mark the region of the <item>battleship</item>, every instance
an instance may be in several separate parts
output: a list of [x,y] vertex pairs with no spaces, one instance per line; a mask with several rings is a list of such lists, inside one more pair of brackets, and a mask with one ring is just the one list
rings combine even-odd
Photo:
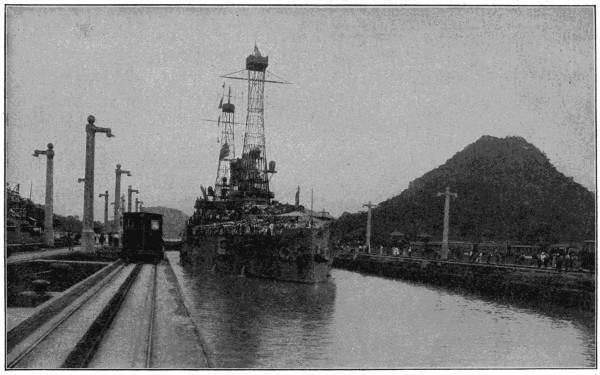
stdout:
[[247,76],[240,77],[233,73],[220,77],[234,79],[242,79],[248,81],[247,110],[242,156],[236,159],[234,134],[235,116],[235,106],[232,102],[231,86],[225,96],[225,83],[219,106],[221,113],[217,121],[221,130],[217,174],[214,186],[201,187],[202,196],[196,199],[194,214],[188,219],[183,236],[181,255],[182,262],[221,272],[290,282],[317,283],[326,281],[329,277],[334,257],[334,249],[331,231],[334,220],[326,211],[317,212],[299,205],[300,188],[298,187],[295,204],[283,204],[276,201],[269,185],[270,179],[276,171],[274,160],[267,163],[264,127],[264,83],[290,83],[285,81],[267,78],[268,56],[263,56],[255,45],[254,52],[246,58]]

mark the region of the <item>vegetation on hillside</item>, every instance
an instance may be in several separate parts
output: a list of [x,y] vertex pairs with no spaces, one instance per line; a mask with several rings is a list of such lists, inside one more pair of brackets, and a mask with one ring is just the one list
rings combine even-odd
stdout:
[[[399,195],[380,203],[372,212],[372,243],[385,245],[391,232],[400,229],[411,241],[421,234],[431,234],[434,240],[441,240],[443,225],[444,197],[438,197],[437,192],[443,192],[448,185],[451,191],[458,194],[458,198],[452,198],[450,213],[450,239],[469,241],[494,241],[524,244],[538,244],[564,242],[578,242],[594,238],[595,228],[595,203],[594,194],[557,170],[541,151],[521,137],[507,137],[502,139],[489,136],[485,136],[456,154],[444,164],[411,182],[408,188]],[[366,221],[366,212],[354,214],[345,213],[338,221],[336,228],[343,241],[354,240],[364,241]]]

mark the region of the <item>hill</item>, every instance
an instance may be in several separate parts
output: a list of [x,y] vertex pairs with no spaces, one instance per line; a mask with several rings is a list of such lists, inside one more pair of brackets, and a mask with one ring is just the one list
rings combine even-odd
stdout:
[[[525,244],[533,244],[578,241],[595,238],[595,205],[594,194],[557,170],[550,162],[544,153],[521,137],[498,138],[489,136],[484,136],[456,154],[439,167],[412,181],[407,189],[399,195],[380,203],[372,212],[372,240],[374,244],[387,244],[389,232],[400,230],[412,241],[418,234],[430,234],[436,240],[441,240],[443,224],[444,198],[436,196],[448,186],[459,198],[452,198],[450,212],[450,239],[471,241],[488,240]],[[343,214],[338,222],[337,229],[343,240],[364,239],[366,220],[366,213]]]
[[143,207],[143,211],[146,212],[155,213],[163,215],[163,237],[167,239],[175,239],[180,238],[180,233],[184,230],[185,226],[185,222],[189,217],[180,210],[159,206],[155,207]]

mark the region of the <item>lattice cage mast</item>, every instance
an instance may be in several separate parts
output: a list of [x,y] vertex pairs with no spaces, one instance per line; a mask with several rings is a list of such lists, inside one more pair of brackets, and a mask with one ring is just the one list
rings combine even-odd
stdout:
[[[269,187],[269,174],[276,173],[274,160],[267,164],[266,145],[264,127],[264,92],[265,82],[290,84],[289,82],[268,80],[265,79],[268,65],[268,56],[262,56],[256,45],[253,53],[246,58],[246,64],[247,78],[235,77],[233,73],[220,77],[234,79],[248,80],[247,111],[243,147],[241,158],[235,158],[231,151],[233,141],[234,107],[233,112],[225,114],[225,108],[223,104],[223,123],[227,122],[230,127],[224,125],[222,138],[221,155],[226,141],[230,148],[230,156],[229,163],[225,163],[229,168],[228,186],[222,178],[227,176],[226,166],[221,167],[221,157],[217,179],[215,199],[225,199],[230,198],[258,204],[268,204],[274,196]],[[229,94],[228,103],[231,99]]]
[[216,179],[215,184],[215,200],[227,199],[230,188],[230,161],[235,159],[235,136],[234,132],[235,116],[235,105],[231,101],[231,88],[230,86],[227,98],[227,103],[223,103],[224,99],[224,94],[218,107],[222,109],[218,122],[222,127],[220,142],[221,146],[219,154],[219,159]]

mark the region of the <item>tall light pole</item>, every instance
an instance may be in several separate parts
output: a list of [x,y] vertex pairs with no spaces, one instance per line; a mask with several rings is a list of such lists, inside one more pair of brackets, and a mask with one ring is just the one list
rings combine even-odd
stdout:
[[44,245],[48,247],[54,247],[53,214],[53,160],[55,152],[53,150],[53,143],[47,145],[48,149],[43,151],[39,150],[34,150],[33,157],[39,157],[39,155],[47,155],[46,185],[45,208],[44,233]]
[[83,227],[81,240],[83,251],[88,252],[93,252],[95,239],[93,228],[94,187],[94,168],[95,146],[95,133],[106,133],[107,138],[114,137],[110,128],[105,128],[94,126],[95,117],[91,115],[87,117],[88,123],[86,126],[86,152],[84,198]]
[[363,207],[368,207],[367,220],[366,241],[367,251],[370,255],[371,245],[370,241],[371,237],[371,209],[376,206],[375,204],[371,204],[370,200],[368,204],[364,204]]
[[126,174],[127,176],[131,176],[130,171],[121,170],[121,165],[117,163],[115,173],[116,173],[115,196],[114,194],[115,199],[114,212],[114,226],[113,231],[117,234],[120,230],[120,222],[119,224],[120,219],[119,212],[121,200],[121,194],[120,190],[121,184],[121,174]]
[[135,205],[135,212],[140,212],[142,207],[143,201],[139,200],[138,199],[136,196]]
[[138,212],[139,204],[140,201],[139,201],[137,197],[136,196],[135,203],[135,212]]
[[128,212],[132,212],[132,193],[134,193],[138,194],[139,192],[138,190],[132,189],[132,187],[130,184],[128,187]]
[[105,199],[105,203],[104,222],[104,230],[107,231],[108,229],[108,212],[109,198],[109,194],[107,189],[104,194],[99,194],[99,197],[104,197]]
[[445,196],[445,207],[444,211],[443,232],[442,247],[440,253],[440,258],[443,260],[447,260],[449,251],[448,243],[449,231],[449,217],[450,201],[450,197],[453,196],[457,198],[457,193],[451,193],[448,185],[445,192],[441,193],[437,193],[437,196]]

